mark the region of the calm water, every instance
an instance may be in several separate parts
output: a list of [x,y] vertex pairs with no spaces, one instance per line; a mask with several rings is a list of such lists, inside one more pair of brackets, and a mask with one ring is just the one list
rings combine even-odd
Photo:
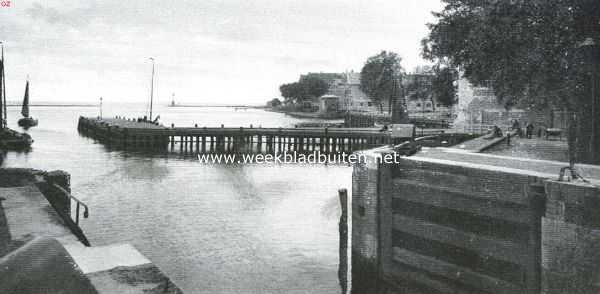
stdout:
[[[7,153],[3,167],[29,167],[47,170],[62,169],[72,174],[72,192],[91,207],[90,218],[82,220],[82,226],[92,244],[131,243],[154,262],[187,293],[340,293],[337,278],[338,250],[337,222],[339,215],[337,188],[351,186],[351,168],[347,166],[302,165],[204,165],[195,160],[181,158],[177,155],[147,156],[108,150],[90,139],[79,136],[76,129],[78,115],[93,116],[98,114],[98,108],[32,107],[32,115],[40,120],[40,125],[28,131],[35,140],[33,151],[26,154]],[[200,126],[244,126],[285,127],[304,121],[260,110],[235,111],[227,108],[175,108],[159,107],[155,111],[165,125],[190,126],[196,123]],[[132,117],[144,112],[144,108],[131,105],[112,106],[104,105],[104,115],[126,115]],[[9,114],[11,127],[17,129],[18,108],[10,107]]]

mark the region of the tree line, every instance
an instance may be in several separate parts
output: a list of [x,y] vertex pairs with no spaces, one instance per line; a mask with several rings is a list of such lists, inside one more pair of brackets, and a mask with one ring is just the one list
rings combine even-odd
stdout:
[[497,98],[508,108],[515,106],[526,109],[546,108],[567,110],[573,113],[570,117],[568,134],[572,161],[600,164],[600,114],[597,107],[600,102],[597,89],[600,85],[598,71],[600,60],[600,0],[515,0],[509,1],[487,0],[474,1],[456,0],[442,0],[445,6],[442,11],[434,14],[436,22],[429,24],[430,33],[422,42],[424,57],[436,63],[461,70],[469,81],[477,85],[491,85]]
[[[563,109],[571,112],[568,135],[571,163],[575,161],[599,164],[600,160],[600,49],[600,0],[480,0],[476,1],[456,0],[441,0],[445,5],[442,11],[434,13],[435,22],[428,24],[430,32],[422,42],[423,57],[433,62],[435,74],[430,86],[432,95],[442,104],[449,105],[456,103],[454,83],[458,76],[457,69],[474,85],[491,86],[497,99],[508,108],[516,106],[525,109]],[[373,101],[381,106],[387,100],[390,109],[396,97],[405,95],[414,85],[401,83],[405,73],[401,65],[401,58],[396,53],[384,51],[368,58],[361,71],[360,87]],[[281,93],[287,102],[297,102],[312,97],[318,97],[327,92],[327,84],[315,77],[280,86]]]
[[[390,113],[395,99],[406,96],[406,88],[415,89],[420,92],[419,98],[434,99],[445,106],[450,106],[456,102],[456,95],[453,82],[456,77],[456,73],[452,68],[438,66],[434,67],[431,86],[420,85],[416,83],[408,83],[403,86],[403,80],[406,74],[401,65],[401,58],[397,53],[386,51],[381,52],[368,58],[361,70],[360,87],[376,105],[377,104],[383,113],[383,103],[387,102]],[[308,99],[319,97],[327,93],[329,86],[318,74],[309,74],[301,77],[298,82],[282,84],[279,88],[285,104],[300,103]],[[339,79],[345,79],[340,74]]]
[[279,87],[281,95],[284,99],[284,103],[289,104],[300,103],[305,100],[314,98],[319,97],[328,92],[329,86],[324,80],[313,74],[309,74],[301,77],[299,81],[291,83],[284,84]]

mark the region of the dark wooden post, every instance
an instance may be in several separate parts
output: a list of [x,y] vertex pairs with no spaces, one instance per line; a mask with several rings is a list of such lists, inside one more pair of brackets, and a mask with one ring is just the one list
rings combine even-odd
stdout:
[[328,153],[330,149],[329,146],[329,144],[328,129],[326,126],[325,131],[325,137],[324,135],[325,143],[325,152]]
[[530,252],[528,266],[526,273],[525,282],[526,280],[527,293],[534,293],[536,294],[541,292],[541,274],[542,268],[541,264],[542,248],[541,237],[542,218],[545,214],[546,200],[546,194],[544,184],[540,182],[535,182],[529,184],[529,189],[527,192],[530,203],[531,211],[531,219],[528,242],[531,249]]
[[346,294],[348,282],[347,278],[348,266],[348,208],[347,189],[339,189],[339,196],[341,207],[341,214],[339,224],[339,261],[338,276],[342,294]]
[[332,147],[331,152],[333,153],[337,152],[337,143],[338,139],[337,137],[333,137],[332,140]]
[[279,138],[278,143],[278,152],[281,152],[282,150],[282,140],[285,138],[282,138],[282,130],[280,127],[278,131],[278,135],[277,137]]

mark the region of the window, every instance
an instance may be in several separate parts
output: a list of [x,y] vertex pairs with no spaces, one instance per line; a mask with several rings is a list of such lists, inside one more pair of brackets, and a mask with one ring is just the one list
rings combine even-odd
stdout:
[[421,107],[421,103],[417,103],[416,106],[417,107]]

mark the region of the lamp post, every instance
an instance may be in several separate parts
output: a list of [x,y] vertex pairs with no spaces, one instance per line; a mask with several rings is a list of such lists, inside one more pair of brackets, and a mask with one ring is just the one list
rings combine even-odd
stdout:
[[104,98],[100,97],[99,112],[99,116],[101,120],[103,115],[103,113],[102,115],[103,99]]

